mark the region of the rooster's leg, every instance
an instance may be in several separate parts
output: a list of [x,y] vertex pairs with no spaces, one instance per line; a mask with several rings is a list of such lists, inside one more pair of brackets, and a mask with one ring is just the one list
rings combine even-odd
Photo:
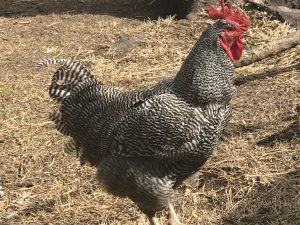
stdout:
[[154,217],[148,217],[150,222],[150,225],[160,225],[159,221],[158,221],[157,217],[153,216]]
[[172,204],[170,202],[168,206],[169,208],[168,221],[168,225],[185,225],[181,223],[180,223],[179,219],[176,213]]

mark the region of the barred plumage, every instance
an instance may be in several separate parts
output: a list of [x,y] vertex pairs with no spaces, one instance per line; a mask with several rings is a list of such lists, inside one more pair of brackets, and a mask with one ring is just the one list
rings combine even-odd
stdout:
[[47,58],[42,60],[35,66],[38,68],[45,66],[47,66],[51,64],[63,64],[67,62],[69,62],[69,63],[73,61],[69,59],[65,59],[51,58]]
[[219,21],[206,29],[185,61],[181,69],[175,77],[171,77],[161,82],[152,88],[144,90],[125,91],[100,83],[83,64],[65,59],[44,59],[38,65],[39,67],[57,63],[62,64],[53,76],[49,91],[50,96],[60,104],[58,112],[52,113],[51,118],[60,132],[71,137],[70,141],[66,146],[66,151],[80,150],[80,157],[82,162],[87,161],[98,168],[97,178],[110,193],[131,198],[150,219],[152,224],[158,224],[153,215],[168,206],[173,198],[175,188],[200,168],[209,157],[227,123],[231,113],[230,103],[233,86],[233,64],[220,44],[219,39],[220,32],[229,27],[228,22]]

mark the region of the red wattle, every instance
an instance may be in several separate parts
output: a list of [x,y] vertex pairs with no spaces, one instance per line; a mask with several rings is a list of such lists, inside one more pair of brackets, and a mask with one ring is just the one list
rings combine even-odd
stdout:
[[241,35],[235,38],[238,38],[232,43],[230,43],[228,42],[226,37],[222,37],[220,40],[220,43],[223,48],[231,60],[234,62],[240,59],[242,54],[243,48],[242,36]]

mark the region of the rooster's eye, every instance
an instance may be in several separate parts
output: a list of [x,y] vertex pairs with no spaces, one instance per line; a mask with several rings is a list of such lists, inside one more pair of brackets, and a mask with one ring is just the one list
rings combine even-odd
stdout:
[[235,30],[233,26],[231,25],[227,28],[225,29],[229,31],[234,31]]

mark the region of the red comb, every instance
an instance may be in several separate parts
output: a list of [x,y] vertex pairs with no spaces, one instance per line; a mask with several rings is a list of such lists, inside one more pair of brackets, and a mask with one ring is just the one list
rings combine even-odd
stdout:
[[230,0],[228,7],[224,5],[224,0],[221,0],[221,10],[217,9],[214,5],[211,5],[209,10],[208,12],[209,18],[213,19],[214,20],[220,19],[224,19],[232,23],[238,28],[244,31],[248,30],[250,27],[250,22],[249,18],[238,9],[237,8],[236,12],[233,12],[232,5],[232,1]]

